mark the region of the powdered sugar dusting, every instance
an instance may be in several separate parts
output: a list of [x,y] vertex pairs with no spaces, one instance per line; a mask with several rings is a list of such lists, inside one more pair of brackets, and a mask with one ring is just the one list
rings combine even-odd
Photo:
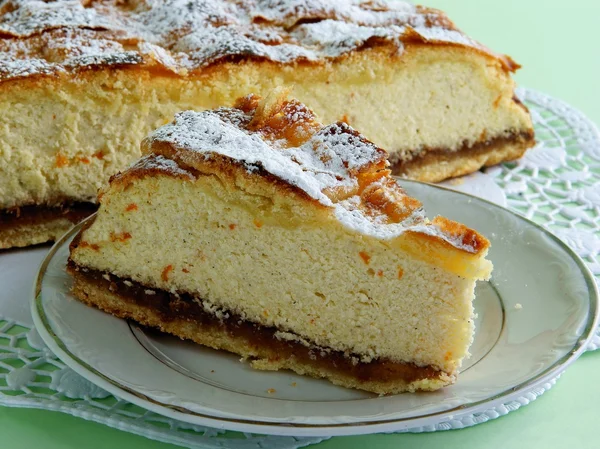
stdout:
[[[337,204],[335,208],[335,215],[337,219],[347,227],[362,234],[373,236],[383,239],[391,239],[400,235],[408,230],[416,230],[418,224],[424,223],[426,219],[423,209],[417,209],[405,220],[399,223],[383,223],[378,220],[374,220],[370,217],[366,216],[362,210],[357,206],[358,202],[358,198],[354,197]],[[426,228],[431,228],[431,226],[422,226]],[[432,229],[431,233],[436,232]],[[443,235],[439,231],[438,234]]]
[[187,71],[171,54],[161,47],[147,42],[144,42],[139,45],[139,50],[143,58],[144,57],[148,57],[156,61],[160,65],[174,72],[185,74]]
[[309,141],[297,149],[295,153],[299,158],[301,154],[308,154],[312,158],[316,158],[310,164],[317,164],[320,170],[328,170],[339,176],[343,173],[355,173],[378,158],[378,149],[370,142],[359,135],[347,124],[342,122],[326,126],[312,137]]
[[439,28],[416,27],[415,31],[426,40],[429,41],[450,42],[461,45],[477,47],[478,45],[476,41],[458,31],[450,30],[443,30]]
[[47,30],[67,26],[75,26],[83,28],[118,29],[122,27],[116,15],[112,15],[107,11],[97,10],[93,8],[84,8],[81,2],[76,0],[66,0],[51,2],[47,2],[39,0],[15,0],[4,2],[15,7],[14,11],[4,14],[0,22],[0,32],[17,36],[27,36]]
[[[188,170],[186,170],[174,161],[161,155],[149,154],[132,164],[131,169],[140,170],[161,171],[173,175],[183,176],[190,179],[195,179],[194,175]],[[117,177],[122,175],[120,173]]]
[[304,22],[317,19],[332,19],[370,26],[380,26],[392,23],[412,24],[423,24],[423,16],[414,5],[408,2],[397,1],[393,3],[388,3],[384,1],[320,0],[258,0],[253,11],[253,15],[282,26],[291,27],[299,22]]
[[390,26],[386,28],[382,27],[368,27],[351,23],[342,22],[334,20],[325,20],[316,24],[310,24],[300,25],[292,34],[301,42],[308,47],[321,47],[322,54],[327,57],[335,57],[341,54],[349,51],[362,45],[370,39],[376,37],[388,40],[395,43],[400,51],[402,48],[402,43],[400,39],[405,29],[404,27]]
[[350,182],[348,172],[337,166],[326,167],[310,148],[308,143],[301,147],[288,150],[278,150],[261,138],[258,133],[252,133],[222,118],[219,114],[212,111],[197,112],[186,111],[176,115],[174,122],[158,129],[148,138],[152,141],[168,142],[178,148],[202,153],[208,159],[216,155],[225,156],[244,165],[250,171],[263,169],[294,186],[300,188],[310,196],[325,205],[332,206],[332,201],[323,193],[324,189],[338,185],[340,178]]
[[27,60],[22,60],[9,57],[1,62],[0,63],[0,76],[9,77],[25,77],[36,74],[51,74],[55,69],[53,66],[42,59],[34,58]]
[[319,61],[336,58],[379,39],[397,47],[400,52],[403,47],[402,41],[410,29],[411,40],[416,35],[433,42],[452,42],[460,45],[479,46],[461,33],[442,14],[401,1],[349,0],[140,0],[135,2],[111,0],[58,0],[49,2],[38,0],[6,0],[0,8],[0,76],[6,78],[74,71],[91,65],[158,64],[176,73],[184,74],[228,57],[261,58],[283,63],[298,61]]

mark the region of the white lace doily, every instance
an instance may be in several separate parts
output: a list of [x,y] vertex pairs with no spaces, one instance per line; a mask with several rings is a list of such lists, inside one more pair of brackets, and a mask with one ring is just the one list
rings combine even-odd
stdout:
[[[585,260],[598,281],[600,277],[600,136],[594,125],[580,113],[564,103],[532,90],[518,89],[518,96],[529,106],[534,122],[538,144],[518,162],[504,164],[445,184],[454,189],[471,193],[506,206],[545,226],[566,242]],[[150,438],[192,448],[263,448],[294,449],[319,442],[324,438],[302,438],[241,434],[196,426],[166,418],[116,398],[73,372],[46,348],[36,331],[25,323],[7,315],[5,305],[0,302],[0,405],[35,408],[60,411]],[[557,379],[528,392],[518,399],[477,414],[442,422],[437,425],[410,429],[405,432],[424,432],[463,428],[497,418],[528,404],[553,386]],[[596,335],[587,350],[600,348],[600,331]]]

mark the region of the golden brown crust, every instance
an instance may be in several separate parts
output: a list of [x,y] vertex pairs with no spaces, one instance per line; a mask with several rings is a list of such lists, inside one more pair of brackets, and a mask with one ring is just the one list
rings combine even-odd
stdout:
[[[367,147],[372,154],[370,159],[361,161],[360,165],[350,165],[354,148],[347,145],[347,155],[341,155],[345,167],[343,175],[356,181],[356,185],[348,187],[341,182],[334,186],[323,189],[323,193],[333,201],[338,202],[356,194],[361,195],[373,183],[388,178],[389,172],[386,151],[376,146],[342,121],[330,126],[325,126],[318,122],[313,112],[306,106],[294,99],[287,99],[287,89],[278,88],[265,98],[251,94],[238,100],[235,107],[230,109],[222,108],[216,110],[225,123],[231,120],[234,126],[257,136],[273,148],[283,152],[290,148],[295,149],[307,143],[319,133],[324,141],[328,141],[330,136],[343,135],[356,145]],[[159,155],[175,161],[179,166],[197,173],[226,175],[229,179],[244,178],[249,181],[258,176],[279,187],[283,194],[293,193],[300,198],[311,202],[316,205],[320,203],[303,189],[267,170],[259,162],[249,171],[245,161],[214,152],[207,153],[183,146],[173,141],[151,135],[142,142],[142,153]],[[422,205],[403,194],[397,196],[396,201],[406,201],[404,215],[394,217],[398,222]],[[326,145],[318,140],[313,143],[315,152]],[[323,154],[320,159],[325,163],[330,155]],[[399,189],[395,184],[389,189]],[[289,165],[295,165],[294,161],[289,161]]]
[[12,89],[17,87],[30,88],[40,83],[59,83],[67,80],[79,83],[85,83],[86,78],[91,78],[98,72],[104,72],[110,74],[117,72],[130,72],[137,78],[155,77],[174,78],[189,80],[209,80],[218,78],[224,73],[238,69],[240,65],[250,65],[266,71],[277,70],[283,67],[295,68],[308,68],[316,70],[321,67],[359,57],[366,53],[386,58],[392,63],[397,63],[409,54],[419,50],[419,48],[435,46],[442,50],[450,48],[462,51],[466,53],[485,57],[492,64],[497,64],[505,73],[516,72],[521,66],[506,55],[495,54],[491,50],[436,41],[426,41],[419,37],[412,36],[406,38],[403,52],[398,52],[397,46],[388,42],[380,42],[362,46],[361,48],[334,58],[313,61],[303,59],[286,63],[278,62],[263,58],[251,57],[247,55],[219,60],[209,65],[186,71],[174,72],[164,67],[154,60],[147,60],[141,59],[137,62],[125,63],[97,64],[73,68],[68,72],[56,71],[25,73],[19,76],[2,77],[0,72],[0,91],[4,89]]
[[[171,162],[156,155],[150,155],[150,157],[144,158],[131,166],[129,169],[118,173],[110,177],[109,183],[114,186],[119,186],[125,190],[133,181],[146,177],[150,177],[164,175],[177,178],[184,180],[192,180],[200,174],[196,169]],[[102,193],[100,193],[100,201],[102,197]]]
[[521,66],[513,60],[510,56],[496,53],[490,49],[480,44],[476,47],[466,46],[456,43],[450,43],[441,41],[437,41],[434,39],[427,39],[413,30],[409,29],[402,38],[407,47],[422,45],[431,45],[462,48],[486,57],[500,64],[504,71],[515,73]]
[[0,79],[20,79],[31,77],[64,75],[75,76],[82,72],[104,68],[137,67],[182,76],[227,62],[238,63],[245,61],[273,61],[279,64],[310,64],[336,60],[350,53],[376,47],[387,47],[390,53],[398,53],[400,41],[406,45],[416,42],[432,45],[452,45],[471,49],[498,61],[508,72],[517,68],[510,58],[498,55],[467,37],[439,10],[369,1],[344,5],[343,3],[327,5],[320,2],[252,1],[239,2],[220,0],[188,3],[187,10],[172,4],[98,0],[62,7],[8,1],[0,12],[0,53],[8,63],[0,65]]
[[477,232],[462,224],[441,216],[437,216],[432,220],[432,224],[442,230],[446,234],[459,241],[459,244],[463,246],[473,248],[475,253],[479,253],[485,251],[490,247],[490,243],[487,239]]
[[[62,4],[8,0],[0,12],[0,92],[11,102],[31,104],[31,96],[22,94],[39,88],[41,96],[53,91],[75,92],[76,101],[64,94],[50,106],[61,110],[62,100],[72,106],[76,103],[79,91],[89,83],[89,90],[120,93],[129,91],[123,81],[140,83],[141,90],[168,92],[175,84],[179,90],[192,84],[211,93],[196,104],[189,101],[182,108],[210,108],[230,101],[236,91],[234,86],[244,79],[257,80],[263,77],[293,84],[298,79],[310,78],[306,85],[335,82],[337,72],[351,72],[349,83],[363,83],[362,72],[340,69],[339,63],[369,68],[377,64],[389,65],[391,74],[404,63],[413,61],[420,49],[426,49],[436,57],[439,49],[453,53],[440,58],[461,58],[467,62],[470,55],[502,80],[506,71],[514,69],[510,62],[464,36],[442,12],[426,8],[417,8],[405,17],[390,10],[399,5],[368,1],[359,5],[359,15],[339,3],[268,1],[273,7],[264,8],[260,0],[244,2],[230,11],[231,1],[188,2],[185,15],[175,17],[167,2],[158,27],[134,26],[139,21],[152,15],[156,4],[102,0],[70,5],[69,17],[61,16]],[[78,195],[79,189],[64,189],[71,176],[81,176],[85,167],[91,172],[98,166],[82,167],[56,167],[46,160],[62,147],[71,153],[80,149],[89,158],[88,148],[102,144],[103,139],[92,139],[89,147],[69,138],[52,144],[53,138],[41,143],[33,139],[26,150],[20,141],[21,131],[4,138],[9,146],[24,153],[44,151],[39,163],[34,155],[33,168],[38,168],[37,177],[41,180],[48,174],[49,186],[42,193],[23,176],[10,185],[18,186],[5,206],[30,203],[32,199],[47,203],[48,197],[68,191],[72,201],[90,199],[101,181],[95,181],[93,190]],[[119,151],[134,148],[132,144],[138,137],[115,144],[114,137],[122,131],[111,132],[106,147],[117,154],[106,159],[105,172],[112,173],[126,165]],[[101,121],[104,104],[99,105],[84,98],[89,108],[77,107],[83,118]],[[315,55],[281,58],[276,53],[286,45],[305,51],[316,51]],[[349,45],[337,43],[330,45],[317,36],[345,36]],[[221,36],[237,28],[243,31],[224,46]],[[350,194],[342,189],[326,194],[340,200]],[[319,33],[333,23],[340,33]],[[385,142],[390,150],[407,151],[411,149],[394,147],[395,142]],[[405,218],[414,205],[397,214],[398,219]],[[401,36],[389,36],[388,31],[402,28]],[[181,91],[173,88],[172,97],[180,98]],[[57,123],[45,129],[67,129]],[[251,41],[241,46],[234,45],[247,37]],[[101,21],[86,22],[88,16],[98,17]],[[381,203],[381,195],[376,196],[369,203]],[[122,101],[126,105],[137,104],[137,99]],[[339,117],[333,114],[331,122],[348,112],[342,110]],[[11,115],[7,130],[16,122]],[[236,23],[238,11],[245,20]],[[244,71],[239,79],[230,75]],[[148,121],[140,117],[140,122],[150,126]],[[215,53],[206,53],[206,49],[219,50]],[[61,178],[61,183],[54,183],[55,177]],[[164,105],[168,102],[161,98],[159,103]],[[346,32],[354,28],[360,33]],[[207,28],[211,33],[201,35]]]
[[[282,197],[291,196],[299,200],[308,202],[314,207],[325,209],[323,205],[310,196],[302,189],[287,182],[267,171],[259,168],[250,173],[244,165],[238,161],[219,155],[215,155],[209,159],[205,159],[199,155],[191,153],[184,159],[177,157],[177,150],[173,145],[163,142],[157,142],[151,146],[156,153],[149,153],[138,163],[126,170],[111,177],[110,182],[111,187],[126,189],[128,185],[146,177],[163,176],[175,177],[187,181],[191,181],[197,177],[218,174],[221,179],[225,180],[231,185],[237,185],[241,182],[247,185],[256,184],[260,181],[261,186],[269,185]],[[188,176],[180,172],[155,166],[149,168],[147,161],[154,162],[159,155],[171,155],[181,170],[187,172]],[[100,193],[100,203],[104,193]],[[146,147],[145,152],[150,151]]]
[[277,329],[252,324],[232,315],[219,319],[203,310],[199,302],[186,295],[176,295],[152,288],[152,294],[146,293],[147,287],[130,280],[124,280],[110,274],[79,268],[70,261],[68,270],[74,278],[73,294],[81,301],[121,318],[132,319],[143,325],[152,327],[215,349],[223,349],[251,360],[254,368],[270,370],[290,369],[300,374],[306,374],[316,377],[323,377],[339,385],[385,394],[422,389],[436,389],[453,382],[453,377],[431,367],[419,367],[414,364],[379,360],[364,364],[351,356],[324,348],[310,347],[296,341],[280,340],[275,337]]

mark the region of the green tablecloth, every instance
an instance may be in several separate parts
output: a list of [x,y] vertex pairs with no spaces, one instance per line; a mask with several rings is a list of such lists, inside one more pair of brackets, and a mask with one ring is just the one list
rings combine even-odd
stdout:
[[[597,84],[600,80],[600,0],[573,0],[569,2],[549,0],[426,0],[427,5],[445,10],[462,29],[495,50],[507,53],[524,66],[515,77],[520,84],[540,90],[562,99],[581,110],[598,123],[600,119],[600,89]],[[426,434],[383,435],[334,438],[313,447],[320,449],[387,448],[409,447],[422,449],[443,447],[447,449],[496,448],[521,448],[534,449],[568,447],[583,449],[600,447],[598,420],[600,416],[600,383],[596,380],[600,371],[600,352],[586,354],[565,373],[554,388],[530,405],[499,419],[468,429]],[[0,447],[10,449],[30,448],[59,449],[100,448],[165,449],[174,447],[59,413],[35,410],[0,408]]]

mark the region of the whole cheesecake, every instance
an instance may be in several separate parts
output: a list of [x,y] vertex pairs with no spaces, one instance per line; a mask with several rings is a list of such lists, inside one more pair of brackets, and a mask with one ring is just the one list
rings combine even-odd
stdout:
[[382,394],[438,389],[453,382],[474,336],[473,302],[476,280],[488,279],[493,265],[485,258],[490,243],[473,229],[442,217],[427,220],[420,201],[407,195],[390,175],[386,153],[341,121],[324,127],[304,105],[277,92],[262,100],[253,95],[240,100],[235,107],[177,114],[174,122],[155,131],[142,144],[146,155],[125,171],[113,177],[108,188],[101,194],[99,212],[72,241],[68,269],[74,278],[73,293],[79,300],[122,318],[130,319],[206,346],[237,353],[259,370],[289,369],[301,374],[325,378],[338,385]]
[[403,176],[432,182],[474,171],[481,167],[520,157],[533,142],[532,124],[526,108],[514,97],[514,83],[509,74],[518,67],[510,58],[496,54],[460,32],[442,12],[398,1],[260,0],[241,1],[211,0],[92,0],[72,1],[7,0],[0,5],[0,228],[0,248],[38,243],[55,238],[86,212],[109,177],[140,156],[139,141],[153,129],[172,120],[175,112],[186,109],[201,110],[231,105],[235,99],[250,92],[265,94],[276,86],[290,85],[294,96],[315,110],[325,122],[345,121],[389,152],[392,171]]

